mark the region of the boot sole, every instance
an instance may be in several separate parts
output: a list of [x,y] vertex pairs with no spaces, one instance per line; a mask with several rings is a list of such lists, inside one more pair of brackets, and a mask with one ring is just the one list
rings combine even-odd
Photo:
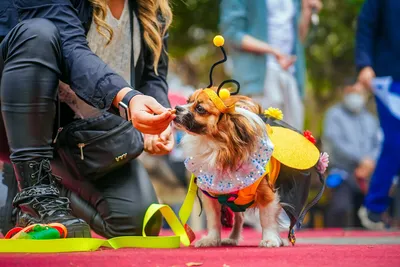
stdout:
[[89,226],[87,225],[72,225],[68,227],[68,231],[67,238],[91,238],[91,230]]

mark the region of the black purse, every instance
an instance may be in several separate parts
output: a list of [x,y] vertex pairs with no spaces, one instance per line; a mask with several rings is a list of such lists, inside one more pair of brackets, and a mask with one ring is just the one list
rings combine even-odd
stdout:
[[60,128],[55,139],[55,147],[58,155],[65,166],[71,171],[73,175],[79,179],[92,180],[96,180],[117,169],[141,154],[143,150],[143,138],[141,133],[133,127],[132,123],[121,118],[121,117],[108,112],[104,112],[99,116],[92,118],[76,120],[64,127]]

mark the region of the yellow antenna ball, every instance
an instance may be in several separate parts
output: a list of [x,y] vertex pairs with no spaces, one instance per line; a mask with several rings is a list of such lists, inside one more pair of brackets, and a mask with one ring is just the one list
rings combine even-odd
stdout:
[[227,89],[221,89],[219,92],[219,97],[223,100],[228,99],[230,96],[230,91]]
[[213,42],[215,46],[220,47],[224,45],[224,38],[220,35],[218,35],[214,37]]

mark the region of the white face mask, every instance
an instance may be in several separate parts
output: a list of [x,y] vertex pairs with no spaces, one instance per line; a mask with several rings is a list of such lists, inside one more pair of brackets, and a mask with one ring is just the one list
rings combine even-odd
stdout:
[[350,93],[345,96],[343,101],[346,108],[355,113],[357,113],[361,111],[365,106],[366,102],[366,98],[362,95],[357,93]]

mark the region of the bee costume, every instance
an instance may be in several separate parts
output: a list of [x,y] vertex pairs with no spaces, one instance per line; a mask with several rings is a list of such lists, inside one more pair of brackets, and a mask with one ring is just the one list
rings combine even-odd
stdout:
[[[185,166],[196,178],[195,182],[201,191],[207,196],[218,200],[220,204],[229,208],[234,212],[243,212],[254,205],[255,193],[260,182],[268,174],[268,181],[279,194],[281,205],[291,220],[288,237],[291,243],[295,244],[294,227],[300,228],[306,214],[312,206],[316,204],[323,194],[325,183],[323,175],[328,165],[328,155],[319,151],[315,144],[315,140],[309,131],[302,133],[284,122],[282,112],[278,109],[270,108],[263,113],[259,115],[266,125],[266,136],[261,137],[257,151],[251,156],[248,162],[244,162],[240,168],[233,173],[220,174],[215,170],[211,170],[206,162],[199,162],[195,157],[190,157],[185,160]],[[235,113],[235,106],[225,106],[224,101],[232,95],[238,94],[240,89],[240,83],[234,80],[227,80],[221,83],[216,91],[209,89],[213,86],[212,77],[212,72],[215,66],[226,61],[226,54],[223,47],[224,41],[223,36],[215,36],[214,45],[221,48],[224,58],[213,65],[210,72],[210,85],[203,91],[215,105],[221,113]],[[312,179],[318,179],[321,183],[321,189],[314,199],[306,204]],[[234,83],[238,87],[234,93],[221,87],[227,83]]]

